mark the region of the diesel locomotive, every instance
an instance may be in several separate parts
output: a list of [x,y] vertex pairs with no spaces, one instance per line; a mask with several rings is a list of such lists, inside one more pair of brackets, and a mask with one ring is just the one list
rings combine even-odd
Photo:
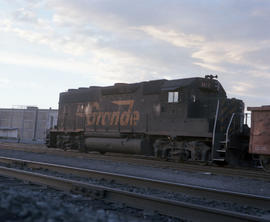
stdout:
[[103,87],[97,86],[91,86],[87,88],[71,89],[60,94],[58,121],[57,127],[51,130],[48,135],[47,146],[68,149],[78,149],[84,151],[96,151],[101,153],[112,152],[135,154],[151,155],[161,158],[188,161],[214,161],[218,163],[234,163],[245,158],[248,150],[248,143],[246,129],[244,122],[244,104],[242,100],[227,97],[225,90],[217,79],[217,76],[208,75],[204,78],[200,77],[171,80],[161,79],[130,84],[122,83],[117,83],[112,86]]

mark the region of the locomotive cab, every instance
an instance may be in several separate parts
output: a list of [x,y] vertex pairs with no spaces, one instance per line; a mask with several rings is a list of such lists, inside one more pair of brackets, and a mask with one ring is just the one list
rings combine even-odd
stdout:
[[209,121],[214,121],[218,99],[226,99],[226,94],[220,83],[212,78],[187,78],[189,79],[184,79],[168,81],[164,83],[161,89],[161,94],[160,98],[161,106],[161,114],[159,120],[163,122],[164,118],[167,122],[161,126],[166,131],[171,133],[171,136],[194,136],[211,137],[212,127]]
[[234,99],[228,99],[225,91],[220,83],[211,76],[207,76],[204,78],[193,78],[176,80],[165,82],[162,88],[161,99],[161,109],[163,113],[159,119],[166,118],[166,124],[163,123],[161,127],[168,133],[168,138],[158,139],[154,145],[157,155],[166,156],[176,156],[183,160],[192,160],[207,161],[211,160],[225,162],[229,148],[230,139],[240,131],[242,123],[241,123],[243,111],[243,101]]

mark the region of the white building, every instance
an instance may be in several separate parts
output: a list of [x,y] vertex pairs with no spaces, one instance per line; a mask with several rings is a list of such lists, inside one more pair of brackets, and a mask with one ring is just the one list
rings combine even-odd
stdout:
[[46,131],[51,128],[52,128],[57,124],[58,110],[54,109],[38,109],[37,107],[29,106],[29,107],[17,109],[13,108],[4,108],[0,109],[0,140],[9,141],[14,141],[28,143],[45,143],[46,139]]

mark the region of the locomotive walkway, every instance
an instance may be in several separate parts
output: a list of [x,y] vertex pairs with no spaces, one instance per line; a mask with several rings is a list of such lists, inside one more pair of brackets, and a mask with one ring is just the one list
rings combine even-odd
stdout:
[[[98,199],[103,199],[109,202],[121,202],[132,207],[142,209],[146,209],[170,216],[196,221],[208,221],[212,219],[216,221],[270,221],[262,216],[256,216],[218,208],[200,205],[197,203],[193,203],[156,196],[148,194],[114,188],[102,185],[98,185],[72,179],[53,176],[37,172],[41,169],[68,175],[76,175],[76,177],[101,179],[101,180],[114,181],[118,183],[136,186],[136,187],[156,189],[161,191],[168,192],[168,191],[188,195],[192,194],[193,197],[198,197],[216,201],[229,202],[241,205],[247,205],[256,208],[262,208],[270,213],[270,198],[254,195],[219,190],[196,186],[194,186],[144,178],[104,172],[77,168],[60,165],[37,162],[23,160],[11,158],[0,157],[0,162],[2,166],[0,168],[0,174],[5,176],[14,177],[22,180],[26,180],[35,183],[47,185],[58,189],[78,193]],[[36,169],[36,172],[30,172],[29,169]],[[14,169],[18,167],[21,169]]]

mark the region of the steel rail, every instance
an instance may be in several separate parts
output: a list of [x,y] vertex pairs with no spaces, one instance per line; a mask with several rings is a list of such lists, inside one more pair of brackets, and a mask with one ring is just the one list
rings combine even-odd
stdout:
[[233,176],[250,178],[259,179],[263,180],[270,181],[270,173],[267,173],[262,170],[235,168],[222,167],[210,166],[199,165],[187,163],[178,163],[165,161],[161,161],[156,159],[150,158],[146,158],[142,156],[136,156],[136,157],[128,155],[102,155],[94,153],[82,153],[75,151],[66,151],[56,148],[48,148],[28,147],[30,148],[16,146],[17,144],[12,146],[7,144],[0,144],[0,147],[3,147],[5,149],[15,150],[27,152],[33,152],[37,153],[50,154],[62,156],[75,157],[82,157],[88,159],[96,159],[103,160],[118,161],[125,162],[133,164],[142,164],[145,166],[149,166],[161,168],[169,168],[178,170],[182,170],[194,172],[199,172],[203,173],[205,172],[214,174],[218,175]]
[[211,220],[220,222],[225,221],[237,222],[240,221],[269,221],[269,218],[265,218],[260,216],[255,216],[223,210],[177,201],[140,194],[97,185],[90,185],[90,184],[62,178],[51,176],[20,170],[4,167],[0,167],[0,175],[6,176],[28,181],[35,183],[49,186],[59,190],[67,191],[82,194],[97,199],[102,199],[109,202],[120,202],[132,207],[140,209],[145,209],[155,211],[165,215],[172,216],[184,219],[195,221],[207,222]]
[[171,182],[167,181],[133,176],[115,173],[106,172],[95,170],[85,169],[61,165],[39,162],[11,158],[1,157],[0,155],[0,163],[13,164],[34,169],[45,169],[60,173],[66,174],[70,174],[81,177],[88,178],[101,179],[105,179],[109,181],[114,181],[118,183],[126,184],[144,188],[147,187],[153,189],[157,189],[163,191],[172,192],[176,192],[194,197],[205,198],[225,202],[230,202],[247,205],[254,207],[259,208],[270,210],[270,197],[229,191],[203,187],[194,185],[184,184]]

